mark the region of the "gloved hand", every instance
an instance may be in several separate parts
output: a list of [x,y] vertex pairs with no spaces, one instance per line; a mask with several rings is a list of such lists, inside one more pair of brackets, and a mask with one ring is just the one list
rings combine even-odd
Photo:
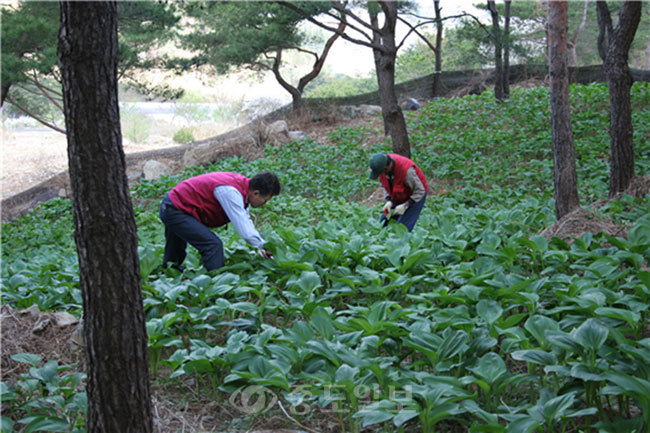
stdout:
[[268,259],[274,259],[273,255],[267,250],[263,248],[258,248],[257,253],[260,257]]
[[383,214],[388,216],[388,215],[391,210],[393,205],[392,201],[388,200],[385,204],[383,208]]
[[403,203],[397,206],[396,206],[393,212],[393,216],[399,216],[405,213],[405,212],[408,208],[409,207],[405,204],[407,203]]

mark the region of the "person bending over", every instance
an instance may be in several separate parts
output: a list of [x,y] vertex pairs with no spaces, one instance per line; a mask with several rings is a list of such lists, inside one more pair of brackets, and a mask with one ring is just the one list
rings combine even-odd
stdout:
[[226,226],[230,221],[242,238],[256,249],[259,255],[265,258],[274,258],[264,247],[265,242],[256,229],[249,215],[249,206],[255,208],[263,206],[274,196],[280,193],[281,185],[276,175],[265,170],[250,179],[241,174],[229,172],[212,172],[186,179],[174,187],[163,199],[160,208],[160,217],[164,225],[166,243],[164,251],[163,268],[169,265],[183,272],[182,264],[186,256],[186,247],[188,243],[197,249],[201,255],[204,267],[209,271],[223,267],[225,262],[222,241],[210,228]]
[[411,231],[417,221],[425,203],[428,188],[428,184],[425,176],[419,167],[410,159],[398,154],[389,154],[377,153],[372,156],[369,161],[371,179],[379,179],[384,189],[386,201],[380,221],[386,226],[391,218],[404,225]]

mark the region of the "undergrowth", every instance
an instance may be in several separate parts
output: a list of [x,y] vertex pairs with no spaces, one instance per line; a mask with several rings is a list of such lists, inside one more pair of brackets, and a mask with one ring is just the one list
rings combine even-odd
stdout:
[[[236,157],[135,186],[131,192],[135,203],[152,376],[161,388],[185,387],[191,377],[193,397],[237,409],[243,419],[284,412],[288,424],[318,426],[325,415],[343,430],[493,432],[650,431],[650,340],[647,325],[650,296],[650,204],[647,197],[622,196],[596,211],[625,229],[626,237],[589,232],[569,240],[538,235],[554,222],[552,150],[548,88],[513,90],[509,101],[497,104],[490,92],[462,98],[432,100],[408,119],[413,157],[432,184],[423,213],[412,233],[395,224],[382,229],[377,222],[381,206],[369,207],[357,200],[380,186],[368,178],[367,159],[373,152],[390,151],[389,143],[366,147],[366,128],[339,128],[331,134],[335,147],[304,140],[266,149],[264,157],[251,162]],[[163,229],[157,215],[157,202],[180,180],[212,170],[234,171],[251,176],[264,169],[277,172],[284,192],[252,215],[276,260],[259,260],[232,228],[216,230],[223,241],[227,259],[226,268],[206,274],[196,252],[190,247],[184,274],[159,271],[164,247]],[[2,272],[3,303],[22,309],[35,304],[44,310],[63,310],[79,315],[81,306],[70,202],[58,198],[24,217],[3,225]],[[3,382],[2,431],[33,429],[36,422],[67,423],[69,430],[82,431],[77,414],[65,420],[53,405],[80,404],[62,383],[82,384],[83,377],[66,375],[67,368],[22,354],[17,361],[34,363],[32,372],[13,384]],[[605,84],[571,86],[572,117],[581,205],[587,208],[608,196],[608,92]],[[650,85],[635,82],[632,93],[636,175],[650,175]]]

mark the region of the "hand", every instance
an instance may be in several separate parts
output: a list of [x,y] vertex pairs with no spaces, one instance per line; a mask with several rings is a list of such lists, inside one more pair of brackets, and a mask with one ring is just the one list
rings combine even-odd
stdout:
[[390,200],[386,202],[383,208],[383,214],[387,216],[391,210],[393,205],[392,200],[391,202]]
[[267,259],[274,259],[273,255],[267,250],[263,248],[258,248],[257,253],[260,257]]
[[393,212],[393,216],[399,216],[405,213],[405,212],[408,208],[409,207],[405,204],[407,203],[404,203],[397,206],[396,207]]

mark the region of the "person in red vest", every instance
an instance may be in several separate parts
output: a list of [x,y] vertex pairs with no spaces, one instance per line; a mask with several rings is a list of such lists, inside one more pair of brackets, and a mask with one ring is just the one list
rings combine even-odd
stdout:
[[398,154],[389,154],[377,153],[372,156],[369,161],[371,179],[379,178],[385,192],[386,201],[380,221],[386,226],[391,218],[404,225],[411,231],[415,225],[424,206],[428,189],[428,184],[426,178],[420,168],[410,159]]
[[243,175],[229,172],[212,172],[186,179],[174,187],[163,200],[160,207],[160,217],[165,227],[166,244],[164,249],[163,268],[169,263],[173,267],[183,272],[182,264],[186,256],[186,247],[188,243],[195,247],[201,255],[204,267],[209,271],[222,267],[225,263],[222,240],[210,229],[231,223],[244,240],[257,249],[258,254],[265,258],[273,258],[270,252],[264,249],[265,242],[256,229],[249,215],[248,206],[255,208],[265,205],[273,196],[280,194],[280,183],[276,175],[265,170],[250,179]]

